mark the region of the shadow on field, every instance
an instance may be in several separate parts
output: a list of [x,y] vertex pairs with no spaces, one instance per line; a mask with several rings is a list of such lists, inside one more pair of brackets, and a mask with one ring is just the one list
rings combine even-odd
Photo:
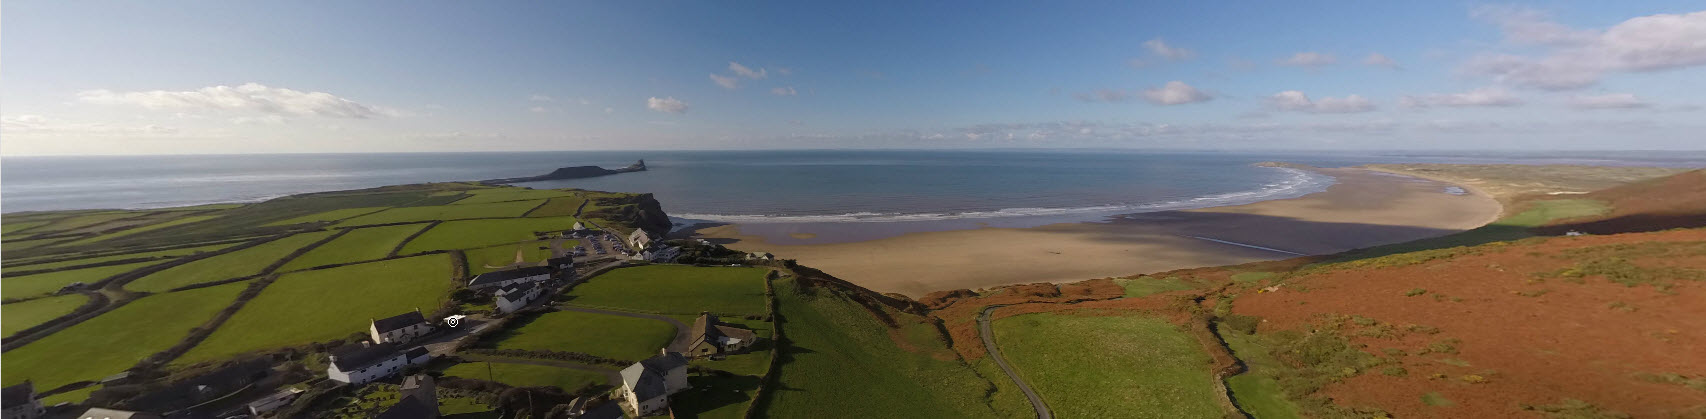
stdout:
[[746,404],[751,398],[748,393],[757,389],[762,379],[756,376],[738,375],[722,376],[714,375],[690,376],[689,381],[693,388],[675,396],[674,411],[677,418],[697,418],[702,413],[731,405]]

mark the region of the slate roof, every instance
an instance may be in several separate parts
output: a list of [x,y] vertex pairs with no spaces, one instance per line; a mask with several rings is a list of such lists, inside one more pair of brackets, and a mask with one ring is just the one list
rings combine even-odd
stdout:
[[548,275],[552,273],[552,269],[544,266],[531,266],[514,269],[489,272],[477,276],[469,282],[468,286],[471,287],[484,284],[497,283],[510,280],[539,275]]
[[353,371],[392,357],[396,354],[396,345],[387,343],[348,347],[332,353],[336,358],[332,363],[341,371]]
[[563,255],[565,256],[555,257],[547,259],[547,265],[554,266],[562,264],[571,264],[574,258],[570,255]]
[[578,419],[620,419],[624,417],[624,414],[617,402],[613,401],[609,401],[598,406],[587,410]]
[[409,350],[405,355],[407,359],[412,360],[419,357],[428,355],[431,352],[423,346]]
[[374,320],[374,325],[381,334],[426,322],[419,311],[414,311],[382,319]]
[[718,344],[722,341],[718,338],[724,337],[738,339],[750,343],[756,339],[756,334],[750,330],[728,326],[720,322],[715,315],[711,315],[703,312],[694,322],[690,330],[692,334],[689,347],[703,341]]
[[7,406],[23,405],[31,403],[35,393],[33,388],[33,384],[28,380],[16,385],[0,388],[0,404]]
[[687,360],[682,354],[674,352],[668,353],[643,360],[620,371],[624,384],[628,387],[642,400],[648,400],[661,396],[667,395],[665,387],[665,376],[670,370],[687,365]]
[[157,418],[160,416],[154,414],[101,408],[89,408],[81,415],[77,418],[84,419],[130,419]]
[[429,418],[438,416],[436,400],[426,400],[420,395],[409,395],[400,400],[394,405],[375,417],[377,419],[412,419]]

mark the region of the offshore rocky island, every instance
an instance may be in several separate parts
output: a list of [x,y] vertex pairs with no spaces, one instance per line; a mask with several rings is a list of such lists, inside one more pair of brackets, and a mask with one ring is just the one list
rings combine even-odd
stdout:
[[523,177],[494,179],[479,181],[479,183],[490,185],[500,185],[527,182],[587,178],[634,172],[647,171],[644,160],[642,159],[631,165],[617,169],[607,169],[593,165],[584,166],[562,167],[544,175]]

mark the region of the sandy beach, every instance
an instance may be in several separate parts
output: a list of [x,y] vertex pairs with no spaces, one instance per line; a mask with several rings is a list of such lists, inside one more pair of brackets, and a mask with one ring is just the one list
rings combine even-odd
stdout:
[[874,290],[918,297],[933,291],[1047,281],[1059,282],[1330,253],[1447,234],[1484,225],[1497,217],[1502,209],[1498,201],[1471,187],[1459,195],[1446,192],[1454,184],[1363,169],[1314,169],[1338,179],[1328,190],[1296,198],[1233,206],[1124,215],[1101,222],[1059,223],[1030,228],[981,228],[944,231],[924,231],[862,241],[819,244],[774,244],[792,238],[819,237],[829,232],[769,225],[762,229],[771,236],[756,235],[735,224],[696,229],[691,237],[713,239],[735,249],[770,252],[781,258],[790,258]]

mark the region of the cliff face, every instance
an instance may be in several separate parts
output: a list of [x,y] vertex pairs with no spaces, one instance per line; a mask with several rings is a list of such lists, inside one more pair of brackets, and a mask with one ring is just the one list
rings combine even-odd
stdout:
[[608,198],[596,198],[600,209],[584,216],[591,218],[602,218],[623,223],[646,231],[660,237],[668,232],[672,226],[668,216],[663,210],[660,202],[651,193],[644,193]]

